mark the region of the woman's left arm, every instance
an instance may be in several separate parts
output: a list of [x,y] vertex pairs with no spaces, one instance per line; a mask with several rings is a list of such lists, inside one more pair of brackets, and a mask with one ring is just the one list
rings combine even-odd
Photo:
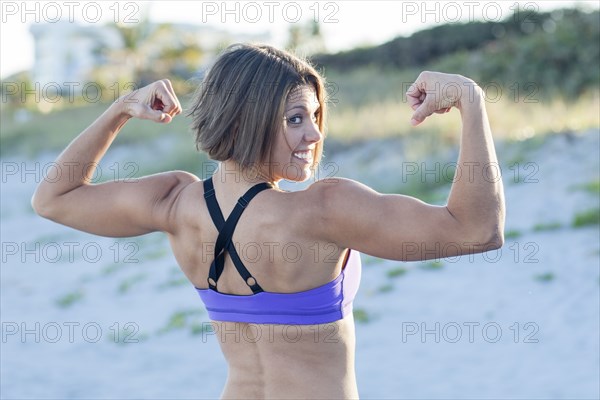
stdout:
[[194,175],[181,171],[162,173],[137,179],[91,184],[96,167],[125,123],[132,117],[163,123],[169,123],[175,115],[181,113],[181,107],[169,81],[162,79],[121,98],[110,106],[103,114],[69,144],[57,159],[48,173],[49,178],[41,180],[32,199],[32,205],[36,213],[44,217],[79,230],[103,236],[116,237],[135,236],[155,231],[174,232],[173,213],[181,190],[189,184],[198,180]]

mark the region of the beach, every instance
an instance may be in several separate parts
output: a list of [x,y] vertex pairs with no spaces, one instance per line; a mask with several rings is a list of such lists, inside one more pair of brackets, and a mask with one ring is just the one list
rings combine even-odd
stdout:
[[[496,140],[506,198],[505,246],[487,253],[419,262],[386,261],[363,254],[362,282],[353,306],[356,325],[356,372],[361,399],[596,399],[600,398],[600,230],[593,211],[599,208],[600,130],[594,129],[583,132],[562,132],[520,141]],[[213,399],[219,397],[226,378],[226,365],[203,305],[192,284],[186,281],[170,251],[167,237],[157,233],[134,238],[104,238],[75,231],[34,215],[29,200],[55,153],[45,153],[34,159],[6,156],[2,161],[1,217],[2,255],[0,295],[2,328],[1,385],[2,399],[75,399]],[[326,154],[320,178],[340,176],[356,179],[383,192],[403,191],[425,172],[423,183],[433,175],[446,175],[458,152],[453,146],[432,154],[418,153],[407,139],[377,139],[333,148]],[[137,150],[125,146],[109,150],[101,171],[110,174]],[[427,196],[442,205],[450,185],[428,185]],[[139,153],[139,163],[150,162],[157,156],[155,149]]]

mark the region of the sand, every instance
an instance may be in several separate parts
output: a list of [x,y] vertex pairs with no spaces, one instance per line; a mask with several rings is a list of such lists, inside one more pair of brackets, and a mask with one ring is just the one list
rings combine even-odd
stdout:
[[[355,302],[357,343],[356,368],[360,397],[376,399],[596,399],[600,397],[600,237],[598,224],[579,228],[571,227],[575,214],[599,206],[599,195],[580,188],[599,179],[599,130],[574,134],[561,134],[521,143],[497,142],[498,155],[503,166],[507,208],[506,231],[511,233],[500,251],[433,262],[406,263],[380,260],[363,254],[363,280]],[[209,319],[191,284],[185,282],[162,234],[123,239],[103,238],[74,231],[38,217],[31,211],[29,200],[43,169],[57,154],[47,154],[26,162],[18,157],[2,159],[1,225],[2,253],[0,297],[2,330],[1,387],[2,398],[121,399],[210,399],[219,397],[226,375],[226,366],[214,336],[201,330]],[[351,177],[378,188],[398,186],[405,163],[421,161],[401,139],[365,143],[330,152],[326,160],[338,166],[337,176]],[[428,162],[453,162],[455,149],[424,159]],[[124,148],[109,153],[106,166],[133,150]],[[442,198],[448,187],[440,187]]]

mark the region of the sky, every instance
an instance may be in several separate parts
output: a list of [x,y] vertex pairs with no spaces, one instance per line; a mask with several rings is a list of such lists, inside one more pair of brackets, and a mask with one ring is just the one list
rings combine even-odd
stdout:
[[553,10],[557,8],[579,6],[588,9],[598,9],[597,1],[412,1],[247,1],[163,1],[145,2],[108,0],[104,1],[0,1],[0,78],[31,68],[34,60],[34,40],[28,29],[32,23],[55,23],[59,17],[80,24],[102,24],[113,21],[123,24],[132,24],[146,13],[151,21],[192,23],[240,33],[259,33],[270,32],[274,45],[281,46],[286,42],[288,30],[292,25],[313,19],[319,21],[328,51],[338,51],[362,45],[379,44],[400,35],[408,36],[414,32],[437,24],[467,22],[476,20],[493,21],[506,19],[519,4],[521,12]]

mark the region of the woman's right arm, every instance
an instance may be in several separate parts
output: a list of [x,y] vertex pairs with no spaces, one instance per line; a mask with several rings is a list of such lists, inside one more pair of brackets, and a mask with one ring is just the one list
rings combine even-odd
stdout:
[[32,199],[32,205],[35,212],[44,217],[75,229],[98,235],[112,237],[123,237],[134,236],[156,231],[174,233],[177,227],[176,220],[179,195],[187,185],[198,181],[197,177],[182,171],[171,171],[133,179],[111,181],[97,184],[92,183],[95,169],[125,123],[131,118],[147,119],[160,123],[167,123],[182,110],[169,80],[161,80],[139,89],[119,99],[72,141],[58,157],[49,173],[52,179],[44,179],[38,186]]
[[320,219],[317,230],[325,241],[333,242],[344,248],[350,248],[381,258],[400,260],[419,260],[439,258],[488,251],[503,246],[504,216],[505,212],[503,187],[490,128],[486,113],[483,92],[473,81],[461,76],[430,72],[422,72],[406,94],[414,111],[412,122],[416,126],[433,113],[444,113],[454,106],[460,110],[462,122],[462,130],[457,171],[446,206],[433,206],[412,197],[396,194],[381,194],[360,183],[350,180],[338,178],[320,181],[313,185],[320,207],[314,207]]

